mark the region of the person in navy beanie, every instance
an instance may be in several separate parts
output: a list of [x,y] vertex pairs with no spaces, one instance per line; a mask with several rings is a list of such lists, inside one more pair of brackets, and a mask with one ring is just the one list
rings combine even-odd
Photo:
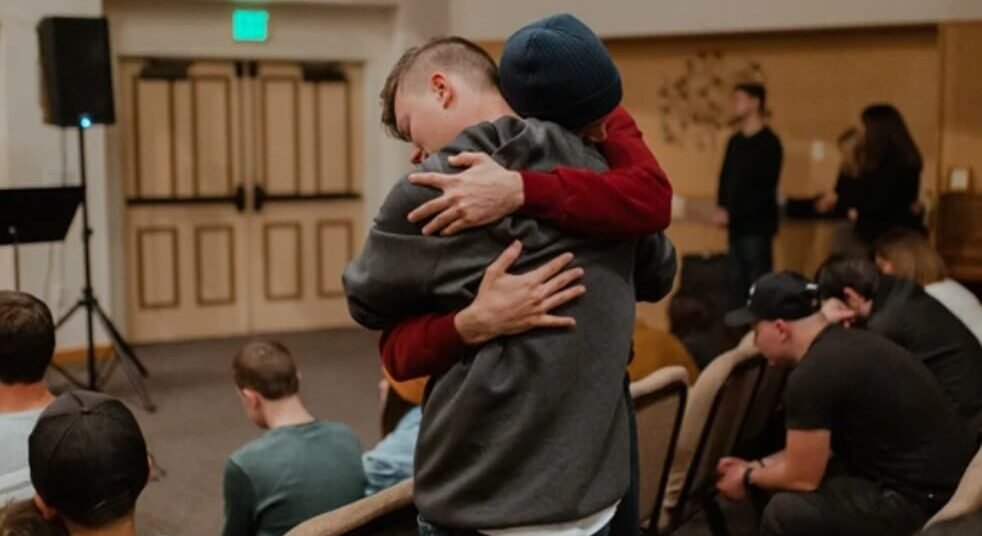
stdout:
[[623,96],[620,74],[604,45],[588,26],[571,14],[557,14],[532,23],[517,31],[506,41],[499,63],[500,91],[514,111],[523,117],[530,117],[553,122],[573,131],[595,133],[605,117],[617,108]]
[[[602,142],[606,137],[604,121],[619,106],[623,93],[620,74],[602,41],[588,26],[571,14],[564,13],[547,17],[521,28],[506,41],[499,62],[499,81],[501,92],[512,109],[521,116],[554,122],[595,142]],[[609,525],[610,535],[615,536],[639,535],[639,465],[636,421],[630,396],[629,377],[625,374],[624,386],[630,433],[630,485]]]

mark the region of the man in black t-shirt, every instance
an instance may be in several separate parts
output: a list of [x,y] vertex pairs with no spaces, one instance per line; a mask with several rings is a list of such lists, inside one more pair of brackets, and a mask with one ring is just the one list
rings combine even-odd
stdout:
[[758,348],[773,364],[797,363],[786,386],[785,405],[787,420],[786,449],[755,463],[728,457],[720,460],[718,490],[729,499],[742,500],[753,489],[777,492],[764,509],[761,531],[762,535],[823,535],[890,536],[914,533],[949,499],[975,451],[974,437],[966,430],[927,369],[905,350],[877,334],[831,324],[817,309],[817,287],[800,276],[788,272],[763,276],[752,288],[748,306],[727,316],[730,325],[753,324]]
[[778,228],[777,188],[783,157],[782,145],[777,135],[767,126],[766,89],[759,83],[744,83],[735,86],[733,94],[734,121],[739,129],[729,139],[720,173],[717,198],[716,223],[728,228],[728,238],[731,297],[730,307],[740,307],[746,299],[746,293],[753,281],[772,270],[772,240]]
[[915,282],[880,274],[872,261],[861,259],[835,259],[827,262],[820,268],[817,276],[821,297],[825,302],[823,308],[833,320],[862,325],[902,346],[923,362],[932,373],[969,428],[977,433],[982,430],[982,346],[966,325]]

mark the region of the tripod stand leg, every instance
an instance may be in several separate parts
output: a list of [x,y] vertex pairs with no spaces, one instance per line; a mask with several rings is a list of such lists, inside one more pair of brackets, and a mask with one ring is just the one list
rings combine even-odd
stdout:
[[[115,349],[117,362],[124,372],[130,384],[136,392],[145,410],[149,412],[154,412],[156,408],[143,381],[140,365],[133,354],[131,348],[116,329],[97,303],[93,303],[93,308],[110,338]],[[105,384],[106,377],[101,383]],[[113,370],[107,368],[107,372]]]
[[[83,389],[89,388],[88,384],[79,380],[66,369],[58,364],[52,363],[51,367],[73,385],[78,388]],[[56,329],[60,328],[64,324],[81,308],[85,305],[85,300],[79,300],[64,314],[59,318],[55,325]]]
[[62,315],[56,323],[55,328],[58,329],[63,325],[73,316],[76,311],[84,305],[84,300],[79,300],[76,304],[71,307],[66,313]]
[[146,377],[149,375],[148,370],[138,358],[132,348],[122,336],[102,309],[100,303],[94,302],[94,308],[101,321],[103,326],[118,349],[130,359],[138,370],[141,376]]
[[87,384],[79,380],[70,373],[64,368],[56,363],[53,363],[49,366],[53,369],[66,379],[66,380],[77,388],[83,389],[87,389]]

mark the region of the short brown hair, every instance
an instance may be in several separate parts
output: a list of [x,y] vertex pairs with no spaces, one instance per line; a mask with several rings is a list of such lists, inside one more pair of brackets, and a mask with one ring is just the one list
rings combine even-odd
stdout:
[[30,384],[40,382],[51,362],[55,348],[55,328],[52,314],[44,302],[29,294],[15,291],[0,291],[0,382],[8,385],[25,383]]
[[233,362],[234,381],[240,389],[250,389],[259,393],[268,400],[275,400],[295,394],[299,391],[299,380],[296,366],[288,349],[280,342],[269,340],[256,340],[248,343],[240,349]]
[[874,248],[876,256],[890,262],[893,268],[893,273],[898,277],[913,280],[923,286],[943,280],[947,277],[944,261],[938,253],[930,244],[926,236],[915,231],[903,229],[895,229],[883,235],[877,242]]
[[498,70],[494,59],[482,48],[473,42],[459,36],[436,37],[421,45],[407,49],[392,68],[380,93],[382,112],[381,120],[386,130],[391,136],[407,141],[404,136],[398,129],[395,108],[395,97],[401,82],[413,67],[425,61],[443,68],[476,76],[479,81],[487,83],[492,87],[498,88]]

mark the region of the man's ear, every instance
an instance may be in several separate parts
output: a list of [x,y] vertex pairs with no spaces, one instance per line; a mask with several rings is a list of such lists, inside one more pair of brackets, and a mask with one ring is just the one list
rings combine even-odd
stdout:
[[261,395],[257,392],[248,388],[244,388],[239,390],[242,397],[250,408],[258,408],[260,404],[262,399]]
[[429,83],[429,88],[444,109],[449,107],[455,97],[454,89],[447,75],[441,72],[435,72],[430,76]]
[[41,514],[44,520],[50,522],[55,520],[58,516],[57,510],[47,505],[43,499],[37,493],[33,497],[33,502],[34,504]]
[[781,319],[777,319],[774,323],[776,329],[781,336],[781,338],[784,342],[790,338],[790,333],[789,326],[787,322]]

